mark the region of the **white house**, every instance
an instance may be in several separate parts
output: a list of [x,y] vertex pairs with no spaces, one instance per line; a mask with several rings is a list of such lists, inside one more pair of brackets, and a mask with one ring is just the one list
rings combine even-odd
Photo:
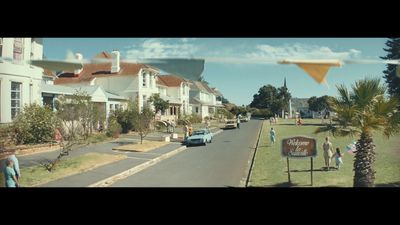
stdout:
[[197,81],[192,81],[190,85],[190,97],[189,102],[192,109],[192,113],[196,114],[202,117],[203,118],[213,116],[216,112],[216,108],[223,105],[218,102],[217,104],[216,96],[216,92],[205,84],[201,82]]
[[169,101],[169,109],[161,116],[173,116],[173,118],[167,118],[173,120],[178,119],[179,115],[187,115],[192,113],[189,106],[189,81],[185,80],[185,79],[175,75],[162,75],[158,76],[156,81],[159,93],[161,98]]
[[137,101],[140,108],[147,102],[149,97],[154,93],[158,93],[158,89],[156,85],[156,77],[159,73],[158,69],[142,64],[120,62],[120,55],[118,51],[113,51],[111,54],[103,52],[95,56],[95,58],[101,58],[110,60],[112,63],[84,64],[82,69],[78,71],[61,73],[54,81],[54,85],[62,85],[71,87],[98,86],[111,96],[112,94],[114,102],[107,102],[107,116],[109,111],[114,109],[119,106],[118,99],[122,100],[128,99]]
[[40,87],[42,83],[43,69],[29,64],[29,60],[34,59],[42,59],[43,51],[42,38],[0,38],[0,119],[0,123],[10,123],[21,110],[25,104],[42,103]]

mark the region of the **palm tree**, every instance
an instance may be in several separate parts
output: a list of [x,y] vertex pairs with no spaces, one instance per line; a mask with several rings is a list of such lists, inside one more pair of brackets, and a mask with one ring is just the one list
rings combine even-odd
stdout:
[[337,86],[339,97],[330,100],[329,103],[333,111],[337,113],[337,117],[333,121],[335,122],[327,126],[318,128],[315,133],[330,131],[335,136],[359,136],[356,146],[356,152],[354,162],[354,172],[353,187],[374,187],[375,171],[373,166],[375,159],[375,146],[373,143],[373,131],[380,131],[388,138],[396,133],[400,131],[400,112],[396,110],[399,103],[395,97],[389,98],[385,97],[386,87],[380,84],[380,79],[363,79],[355,83],[351,88],[351,92],[343,85]]

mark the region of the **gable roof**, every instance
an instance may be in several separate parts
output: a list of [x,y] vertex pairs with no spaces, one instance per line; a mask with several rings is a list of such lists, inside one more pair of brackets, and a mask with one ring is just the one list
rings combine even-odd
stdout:
[[161,78],[160,80],[160,76],[157,76],[156,79],[156,84],[158,85],[167,87],[167,85]]
[[178,76],[174,75],[161,75],[157,77],[159,78],[159,80],[167,86],[172,87],[176,87],[181,85],[181,83],[186,82],[187,82],[186,80]]
[[196,81],[192,81],[190,85],[190,89],[193,90],[195,90],[200,91],[205,93],[209,93],[209,91],[203,86],[202,82]]
[[[136,76],[141,69],[146,69],[159,70],[155,68],[144,64],[136,63],[120,62],[120,71],[117,73],[111,73],[111,62],[109,63],[92,63],[84,64],[82,69],[80,73],[76,75],[71,72],[65,72],[59,75],[59,78],[54,81],[54,84],[76,83],[87,82],[91,82],[94,78],[99,77],[106,77],[118,75],[132,75]],[[104,52],[94,55],[94,58],[102,58],[111,59],[111,54]]]

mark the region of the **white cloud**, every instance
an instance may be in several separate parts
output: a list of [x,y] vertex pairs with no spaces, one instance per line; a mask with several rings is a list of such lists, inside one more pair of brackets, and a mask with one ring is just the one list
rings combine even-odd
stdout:
[[308,59],[347,59],[357,57],[361,54],[361,51],[355,49],[351,49],[347,51],[334,51],[328,47],[324,46],[308,45],[296,43],[292,45],[274,46],[268,45],[260,45],[256,46],[257,51],[246,54],[247,57],[252,58],[279,59],[289,58]]
[[182,57],[193,57],[198,50],[198,46],[189,43],[188,44],[189,40],[181,40],[182,43],[177,43],[172,44],[163,42],[157,39],[148,39],[141,44],[132,46],[129,50],[126,50],[126,54],[127,58],[135,59],[136,58],[159,58]]
[[356,59],[360,57],[362,51],[355,49],[351,49],[344,51],[336,51],[326,46],[311,45],[299,43],[287,44],[276,46],[264,44],[249,46],[223,46],[216,48],[209,49],[206,45],[197,45],[194,38],[182,38],[173,40],[169,39],[148,39],[138,44],[130,46],[126,49],[125,54],[128,59],[153,58],[186,58],[188,57],[203,58],[208,62],[240,64],[276,64],[278,60],[287,59],[337,59],[341,60],[348,59]]
[[335,51],[330,48],[326,46],[310,45],[303,44],[299,43],[295,43],[290,45],[289,44],[278,46],[266,45],[268,44],[261,45],[257,45],[248,51],[238,55],[238,52],[232,52],[228,55],[213,55],[209,57],[206,57],[206,61],[211,62],[227,63],[240,64],[275,64],[278,60],[287,59],[337,59],[341,60],[346,59],[353,59],[357,58],[361,55],[361,51],[354,49],[350,49],[347,51]]

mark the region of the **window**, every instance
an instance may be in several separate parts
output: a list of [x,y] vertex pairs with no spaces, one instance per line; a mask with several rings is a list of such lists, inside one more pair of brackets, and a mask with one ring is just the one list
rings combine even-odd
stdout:
[[14,38],[13,59],[17,61],[19,61],[23,60],[23,48],[24,44],[23,42],[23,38]]
[[196,107],[195,109],[196,113],[199,113],[199,107]]
[[143,73],[142,78],[143,76],[143,83],[142,81],[143,87],[146,87],[146,73]]
[[113,106],[115,105],[111,104],[110,105],[110,111],[112,111],[113,110]]
[[11,82],[11,116],[13,120],[16,117],[20,111],[21,103],[21,88],[22,84],[17,82]]

